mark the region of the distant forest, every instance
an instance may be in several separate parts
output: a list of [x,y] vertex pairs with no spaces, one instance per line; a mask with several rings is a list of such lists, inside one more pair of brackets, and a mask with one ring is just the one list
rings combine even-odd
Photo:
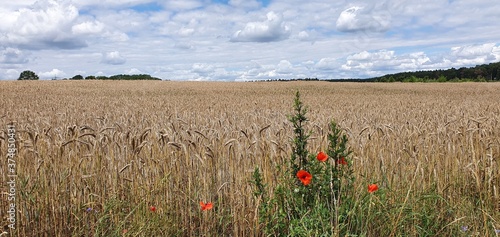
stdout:
[[[423,71],[407,72],[403,72],[392,74],[387,74],[383,76],[364,79],[327,79],[324,81],[339,82],[453,82],[474,81],[479,82],[500,81],[500,62],[485,64],[467,68],[465,66],[458,69],[454,68],[443,70],[443,69]],[[88,76],[76,75],[72,78],[62,79],[65,80],[162,80],[162,79],[145,74],[137,74],[133,75],[119,74],[120,75],[108,76]],[[40,78],[32,71],[26,70],[21,73],[18,80],[37,80]],[[298,80],[305,81],[319,81],[319,78],[299,78],[297,79],[279,79],[265,80],[268,81],[294,81]]]
[[114,75],[109,77],[103,76],[88,76],[84,78],[80,75],[76,75],[69,80],[84,80],[82,79],[89,80],[162,80],[159,78],[153,77],[149,75],[145,74],[138,74],[130,75],[124,74],[120,74],[118,75]]
[[[392,74],[388,74],[383,76],[364,79],[328,79],[325,81],[338,82],[455,82],[474,81],[479,82],[500,81],[500,62],[485,64],[467,68],[466,67],[446,69],[442,69],[425,71],[403,72]],[[108,77],[104,76],[88,76],[84,78],[79,75],[74,76],[71,80],[85,79],[87,80],[91,79],[98,80],[160,80],[162,79],[145,74],[127,75],[121,74]],[[300,79],[286,79],[268,80],[271,81],[292,81],[296,80],[311,81],[318,81],[318,78],[302,78]]]
[[[458,69],[454,68],[444,70],[442,69],[425,71],[405,72],[389,74],[383,76],[364,79],[326,79],[326,81],[337,82],[455,82],[474,81],[479,82],[496,81],[500,81],[500,62],[485,64],[467,68],[465,66]],[[270,81],[293,81],[297,80],[308,81],[319,81],[319,78],[301,78],[299,79],[285,79],[267,80]]]
[[[162,79],[155,77],[153,77],[147,74],[137,74],[131,75],[121,74],[117,74],[119,75],[114,75],[109,77],[105,76],[92,76],[92,75],[84,77],[81,75],[76,75],[71,78],[64,78],[61,80],[162,80]],[[18,80],[39,80],[39,76],[34,72],[29,70],[22,71],[19,77]],[[53,78],[52,80],[57,80],[57,78]]]
[[442,69],[436,70],[426,71],[404,72],[384,75],[384,76],[367,79],[368,80],[379,82],[435,82],[458,81],[479,81],[483,82],[490,81],[500,81],[500,62],[480,65],[468,68],[463,67],[458,69],[454,68],[443,70]]

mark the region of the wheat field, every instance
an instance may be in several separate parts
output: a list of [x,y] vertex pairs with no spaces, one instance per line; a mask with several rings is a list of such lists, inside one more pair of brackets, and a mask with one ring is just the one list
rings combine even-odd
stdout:
[[[426,217],[438,222],[439,236],[497,236],[500,224],[500,83],[420,83],[410,84],[303,82],[257,82],[239,83],[217,82],[127,81],[0,81],[0,157],[7,157],[8,125],[16,126],[16,230],[9,229],[7,159],[1,161],[1,223],[7,236],[263,236],[257,214],[258,201],[253,197],[252,172],[258,166],[271,188],[278,178],[277,166],[289,158],[291,151],[292,127],[286,116],[291,114],[295,92],[299,90],[308,109],[309,122],[306,127],[312,132],[308,150],[314,153],[326,148],[328,123],[334,119],[348,136],[356,179],[355,188],[364,193],[368,182],[376,182],[384,192],[388,215],[383,215],[388,226],[375,226],[366,232],[366,236],[376,236],[375,232],[387,227],[396,236],[417,236]],[[200,211],[200,201],[214,203],[213,210]],[[439,199],[425,199],[436,194]]]

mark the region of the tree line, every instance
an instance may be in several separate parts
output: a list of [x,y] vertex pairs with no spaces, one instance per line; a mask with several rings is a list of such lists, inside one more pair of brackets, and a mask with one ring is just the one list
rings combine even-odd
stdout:
[[495,63],[485,64],[467,68],[465,66],[458,69],[454,68],[444,70],[442,69],[425,71],[405,72],[389,74],[379,77],[369,78],[369,80],[380,82],[432,82],[463,81],[476,81],[480,82],[493,81],[500,81],[500,61]]
[[[403,72],[391,74],[387,74],[383,76],[363,79],[356,78],[344,79],[323,79],[323,81],[336,82],[453,82],[474,81],[479,82],[496,81],[500,81],[500,62],[485,64],[467,68],[465,66],[458,69],[454,68],[423,71]],[[267,82],[280,81],[278,82],[295,81],[318,81],[318,78],[295,78],[293,79],[274,79],[264,80]]]
[[[325,81],[338,82],[419,82],[445,82],[449,81],[453,82],[466,81],[475,81],[479,82],[494,81],[500,81],[500,62],[485,64],[467,68],[466,67],[434,70],[407,72],[403,72],[392,74],[387,74],[383,76],[364,79],[328,79]],[[65,78],[62,80],[162,80],[162,79],[145,74],[136,74],[132,75],[122,74],[110,76],[88,76],[76,75],[71,78]],[[27,70],[21,73],[18,80],[37,80],[40,78],[34,72]],[[282,79],[266,80],[269,81],[292,81],[296,80],[313,81],[318,81],[318,78],[302,78],[300,79]]]
[[[94,76],[92,75],[84,77],[81,75],[76,75],[71,78],[64,78],[61,80],[162,80],[162,79],[146,74],[135,74],[131,75],[125,74],[117,74],[119,75],[108,76],[110,77],[104,76]],[[34,72],[29,70],[24,70],[20,75],[18,79],[19,80],[39,80],[39,76]]]

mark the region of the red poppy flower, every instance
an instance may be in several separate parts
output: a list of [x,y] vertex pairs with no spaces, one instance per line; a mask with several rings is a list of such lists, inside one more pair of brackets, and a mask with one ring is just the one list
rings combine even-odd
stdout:
[[328,158],[328,156],[323,152],[319,152],[316,158],[321,162],[325,162]]
[[200,202],[201,210],[203,211],[212,209],[213,208],[213,204],[210,202],[205,203],[201,201]]
[[150,206],[150,211],[155,212],[156,211],[156,207],[154,206]]
[[372,184],[368,185],[368,192],[371,193],[372,193],[378,190],[378,188],[377,184]]
[[298,179],[303,183],[303,185],[307,186],[311,181],[312,179],[312,175],[308,172],[303,170],[299,170],[301,171],[298,171],[296,175],[297,175]]
[[346,157],[341,157],[338,161],[337,159],[337,164],[343,165],[347,165],[348,164],[345,158]]

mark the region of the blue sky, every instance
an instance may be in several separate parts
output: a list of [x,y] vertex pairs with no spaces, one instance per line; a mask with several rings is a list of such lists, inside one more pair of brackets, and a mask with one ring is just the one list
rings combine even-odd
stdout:
[[16,79],[23,70],[33,70],[43,79],[95,75],[135,74],[142,73],[170,80],[209,80],[238,81],[267,79],[317,77],[321,79],[338,78],[365,78],[394,72],[465,67],[500,61],[500,1],[486,0],[383,0],[379,1],[363,0],[314,0],[310,1],[288,0],[178,0],[160,1],[138,0],[17,0],[0,4],[0,79]]

